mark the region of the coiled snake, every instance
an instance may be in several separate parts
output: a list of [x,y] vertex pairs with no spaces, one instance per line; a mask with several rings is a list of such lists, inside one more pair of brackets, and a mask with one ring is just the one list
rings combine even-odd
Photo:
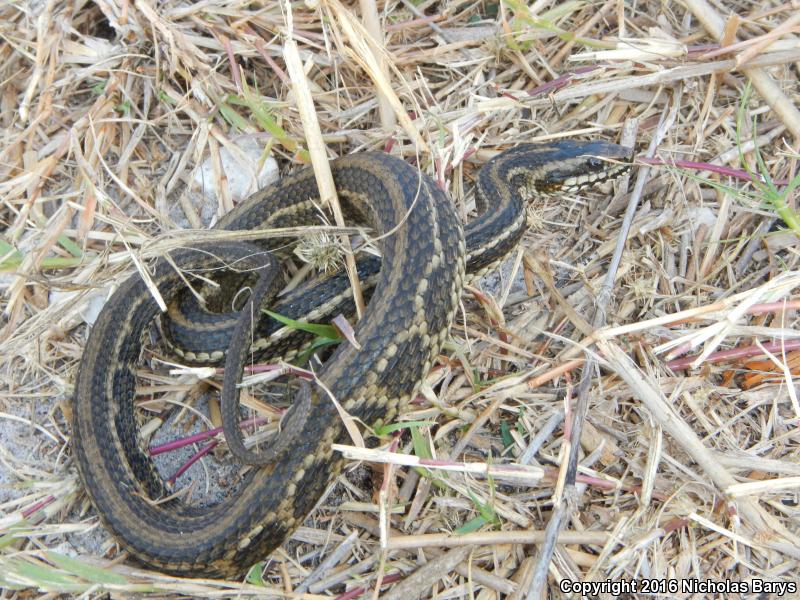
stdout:
[[[366,312],[354,328],[360,347],[341,343],[317,374],[317,378],[346,411],[367,423],[391,420],[414,394],[434,362],[452,322],[467,273],[483,273],[512,251],[526,230],[525,201],[534,194],[573,190],[618,175],[628,167],[631,150],[608,143],[565,141],[542,145],[522,145],[499,154],[478,172],[476,194],[479,216],[463,228],[451,202],[433,181],[402,160],[378,152],[346,156],[331,162],[335,185],[348,217],[369,224],[378,236],[381,259],[361,263],[360,275],[374,290]],[[140,275],[133,275],[115,291],[92,328],[80,366],[73,404],[73,449],[84,487],[105,524],[131,556],[145,564],[170,574],[234,577],[279,546],[305,518],[339,472],[343,461],[330,447],[346,435],[335,406],[320,385],[296,400],[282,422],[282,431],[265,456],[237,447],[234,455],[262,467],[249,469],[236,495],[210,507],[191,506],[178,499],[163,500],[170,493],[140,440],[134,407],[135,371],[142,352],[143,338],[160,310]],[[233,338],[240,337],[235,357],[227,356],[225,388],[238,399],[233,371],[240,374],[251,347],[262,354],[285,356],[298,341],[260,312],[281,279],[274,275],[275,258],[264,250],[277,246],[268,239],[263,246],[240,242],[202,245],[170,254],[182,275],[166,260],[158,261],[151,278],[164,299],[178,298],[192,272],[223,268],[264,272],[241,313],[214,314],[200,310],[186,317],[191,301],[173,302],[162,329],[170,345],[186,362],[220,361]],[[237,230],[318,224],[317,189],[312,170],[302,169],[255,194],[224,217],[216,227]],[[347,278],[340,275],[305,284],[268,306],[279,314],[316,321],[350,310]],[[240,445],[237,402],[226,401],[226,435],[235,430]]]

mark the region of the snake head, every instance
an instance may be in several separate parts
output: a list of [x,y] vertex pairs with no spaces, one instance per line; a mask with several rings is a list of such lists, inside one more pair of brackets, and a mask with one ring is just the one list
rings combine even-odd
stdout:
[[605,181],[618,178],[630,168],[634,149],[602,141],[580,141],[564,140],[545,145],[548,150],[547,167],[534,185],[537,193],[542,194],[558,192],[574,192],[587,187],[597,185]]

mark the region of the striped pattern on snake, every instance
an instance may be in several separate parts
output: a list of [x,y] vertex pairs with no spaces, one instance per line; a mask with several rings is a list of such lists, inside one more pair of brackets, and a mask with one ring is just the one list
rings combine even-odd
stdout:
[[[354,333],[362,348],[341,343],[317,374],[319,380],[348,412],[367,423],[390,421],[413,395],[434,363],[452,323],[466,275],[484,272],[513,250],[525,231],[525,203],[532,194],[572,190],[621,173],[627,166],[631,150],[602,142],[561,142],[544,145],[523,145],[500,154],[481,169],[477,182],[479,216],[464,229],[449,199],[431,179],[401,160],[382,153],[354,154],[331,163],[335,183],[349,218],[366,223],[379,238],[380,260],[366,260],[360,267],[372,298]],[[133,275],[111,296],[90,333],[76,383],[73,405],[73,448],[83,485],[104,523],[135,560],[170,574],[234,577],[282,543],[299,526],[340,471],[343,461],[330,447],[346,435],[334,405],[318,385],[311,390],[309,411],[275,461],[247,472],[237,494],[211,507],[191,506],[178,499],[163,500],[169,493],[139,437],[134,405],[135,371],[142,353],[143,337],[160,311],[140,276]],[[266,240],[264,246],[238,242],[182,249],[170,257],[185,273],[180,276],[166,260],[158,261],[151,279],[171,306],[164,327],[169,343],[187,362],[210,363],[223,358],[241,314],[215,314],[186,300],[174,301],[185,287],[185,277],[229,267],[242,273],[275,270],[277,242]],[[316,224],[318,192],[312,171],[303,168],[256,194],[221,220],[217,227],[236,230]],[[337,274],[320,282],[311,282],[278,299],[272,310],[290,317],[320,320],[348,310],[349,294],[346,278]],[[282,326],[265,317],[254,322],[253,346],[269,356],[286,355],[303,339],[282,332]]]

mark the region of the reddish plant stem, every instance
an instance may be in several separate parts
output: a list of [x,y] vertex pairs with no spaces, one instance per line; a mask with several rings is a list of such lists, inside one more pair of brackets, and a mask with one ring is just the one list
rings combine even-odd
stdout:
[[532,97],[560,89],[568,85],[574,76],[587,73],[599,68],[601,68],[598,64],[593,66],[580,67],[570,72],[560,76],[555,79],[535,87],[527,91],[527,94]]
[[[713,353],[708,356],[705,362],[722,362],[764,355],[766,350],[771,353],[778,353],[800,349],[800,340],[788,340],[786,341],[770,342],[758,346],[754,345],[734,348]],[[699,355],[696,355],[673,360],[668,362],[667,366],[674,371],[687,369]]]
[[707,52],[720,48],[720,44],[701,44],[699,45],[692,45],[687,48],[687,54],[690,56]]
[[674,517],[669,521],[661,527],[665,534],[668,534],[679,529],[682,529],[687,527],[689,523],[689,518]]
[[168,483],[172,484],[196,462],[201,458],[210,452],[219,444],[219,440],[214,440],[202,448],[197,452],[177,470],[173,476],[168,479]]
[[394,24],[390,24],[385,27],[386,31],[399,31],[419,25],[434,23],[443,19],[442,15],[432,15],[408,20]]
[[[460,162],[464,161],[471,156],[476,153],[477,150],[474,148],[470,148],[465,151],[461,157]],[[453,170],[453,162],[448,162],[444,172],[445,176],[450,174]]]
[[231,71],[238,93],[241,94],[243,89],[241,79],[239,68],[233,48],[229,38],[220,32],[219,37],[226,52],[230,65]]
[[800,308],[800,301],[795,300],[793,301],[779,301],[775,302],[758,304],[754,305],[748,310],[748,314],[754,314],[758,315],[773,312],[778,312]]
[[35,503],[26,509],[22,511],[22,517],[26,519],[34,513],[39,510],[45,507],[55,501],[55,497],[51,495]]
[[248,34],[254,37],[254,44],[258,52],[265,61],[279,78],[284,85],[290,86],[291,82],[284,70],[278,65],[268,53],[265,48],[264,41],[249,25],[245,25],[244,31]]
[[[222,432],[222,427],[219,427],[197,433],[149,448],[149,456],[155,456],[167,452],[173,451],[198,442],[211,438]],[[264,417],[256,417],[242,421],[239,427],[244,427],[252,425],[259,425],[269,421]]]
[[[336,600],[352,600],[362,595],[366,590],[364,586],[360,586],[355,588],[336,597]],[[402,574],[392,574],[384,577],[382,583],[384,585],[394,583],[402,579]]]
[[[281,364],[256,364],[254,365],[246,366],[244,370],[246,373],[253,374],[263,373],[277,371],[284,371],[284,375],[293,375],[308,380],[313,380],[313,374],[306,370],[289,365]],[[224,368],[216,368],[216,375],[224,375]]]
[[[677,160],[665,161],[659,158],[638,157],[637,160],[645,164],[657,166],[661,166],[666,165],[695,170],[704,171],[708,171],[723,175],[732,177],[751,182],[755,180],[753,176],[745,170],[707,163],[683,160]],[[771,181],[776,185],[787,185],[788,181],[784,179],[776,179]],[[760,183],[764,181],[759,178]]]

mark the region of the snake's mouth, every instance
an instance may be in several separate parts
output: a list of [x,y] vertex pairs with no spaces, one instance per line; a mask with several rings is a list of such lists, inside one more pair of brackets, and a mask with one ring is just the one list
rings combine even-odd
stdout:
[[550,161],[552,166],[536,184],[537,191],[541,193],[566,192],[575,192],[587,187],[594,186],[605,181],[618,178],[631,167],[633,149],[600,141],[579,143],[568,141],[553,143]]
[[606,162],[602,170],[577,174],[566,177],[559,182],[554,182],[551,184],[561,191],[570,192],[574,192],[587,187],[596,185],[608,180],[615,179],[619,177],[630,168],[630,163],[618,163]]

